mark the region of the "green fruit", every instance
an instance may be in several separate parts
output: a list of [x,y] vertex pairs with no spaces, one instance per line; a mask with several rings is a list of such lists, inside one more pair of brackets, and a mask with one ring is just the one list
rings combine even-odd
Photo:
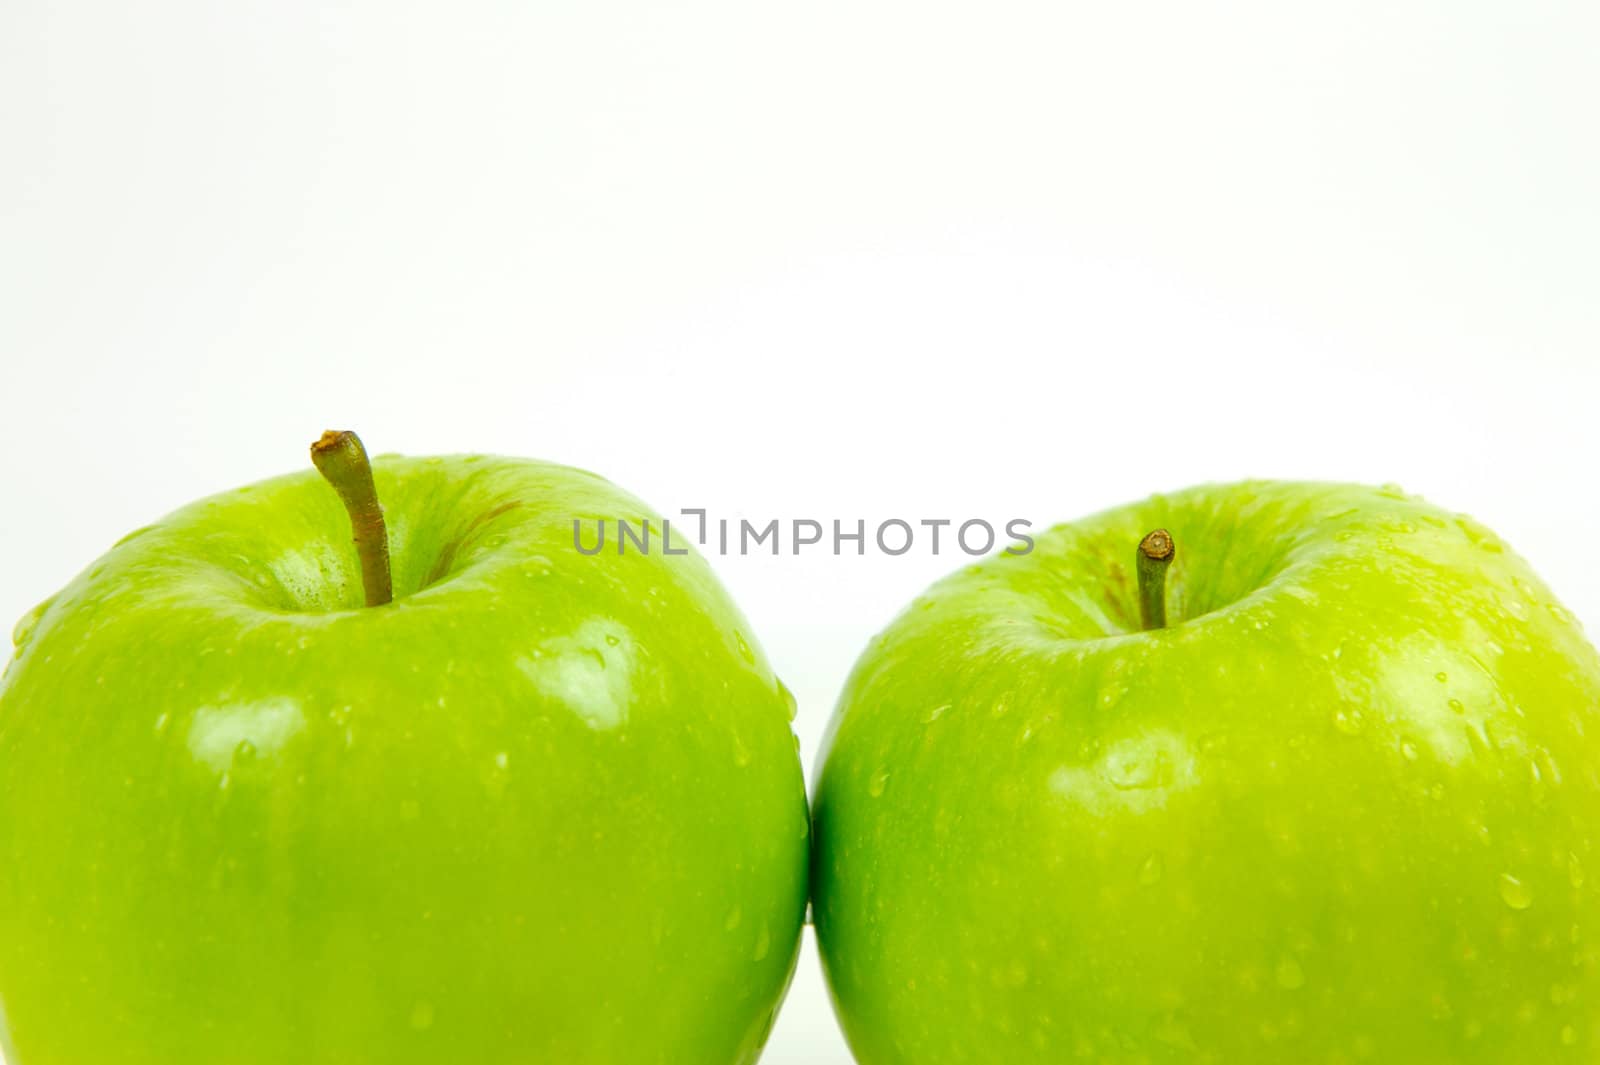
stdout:
[[[969,1063],[1523,1065],[1600,1060],[1600,851],[1600,661],[1573,619],[1521,560],[1484,527],[1394,491],[1343,485],[1252,483],[1190,490],[1051,530],[1026,557],[998,556],[939,581],[873,642],[854,669],[831,726],[815,803],[814,912],[825,965],[847,1037],[863,1065]],[[1143,632],[1134,562],[1140,536],[1163,525],[1178,544],[1167,593],[1170,627]]]
[[18,652],[0,686],[0,1042],[13,1065],[403,1065],[407,1063],[742,1063],[755,1061],[794,967],[806,896],[807,812],[787,693],[754,646],[748,626],[700,557],[576,552],[573,520],[650,517],[636,500],[591,474],[539,462],[477,457],[379,460],[376,479],[390,526],[395,602],[367,609],[340,499],[309,470],[199,502],[126,539],[17,629]]

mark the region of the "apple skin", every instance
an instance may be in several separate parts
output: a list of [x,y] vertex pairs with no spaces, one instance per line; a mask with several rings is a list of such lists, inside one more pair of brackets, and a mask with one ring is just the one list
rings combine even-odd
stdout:
[[[1600,661],[1571,616],[1519,558],[1484,527],[1388,488],[1272,482],[1196,488],[1051,529],[1026,557],[995,556],[936,583],[870,644],[846,684],[825,742],[814,808],[813,911],[829,985],[850,1044],[862,1065],[1083,1061],[1122,1065],[1453,1065],[1594,1062],[1600,1043],[1600,852]],[[1133,560],[1139,538],[1164,525],[1176,538],[1167,629],[1140,633]]]
[[746,1063],[755,1061],[793,971],[806,901],[808,819],[789,696],[758,651],[749,627],[700,557],[576,552],[572,519],[655,518],[638,502],[593,474],[533,461],[469,457],[377,460],[376,481],[390,524],[396,602],[365,609],[348,520],[333,491],[310,470],[204,500],[125,540],[17,629],[18,652],[0,686],[0,1038],[12,1065],[403,1065],[407,1063]]

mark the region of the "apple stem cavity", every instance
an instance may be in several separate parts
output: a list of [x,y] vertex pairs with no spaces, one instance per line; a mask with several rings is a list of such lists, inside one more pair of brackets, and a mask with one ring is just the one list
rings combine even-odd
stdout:
[[1141,622],[1144,632],[1166,627],[1166,602],[1165,589],[1167,572],[1176,554],[1175,543],[1166,529],[1156,529],[1143,538],[1139,544],[1137,554],[1137,567]]
[[393,597],[388,536],[381,506],[378,499],[369,458],[361,441],[355,432],[327,430],[310,447],[312,463],[337,493],[348,512],[360,563],[366,606],[380,606],[391,602]]

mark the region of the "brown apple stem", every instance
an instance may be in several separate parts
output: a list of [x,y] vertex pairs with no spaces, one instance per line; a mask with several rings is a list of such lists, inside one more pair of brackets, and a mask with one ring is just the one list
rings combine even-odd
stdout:
[[374,483],[370,462],[363,444],[354,432],[327,430],[310,448],[312,463],[338,494],[348,511],[360,563],[366,606],[380,606],[393,601],[389,549],[386,526]]
[[1138,585],[1142,628],[1146,631],[1164,628],[1166,624],[1166,605],[1165,588],[1167,572],[1176,554],[1174,541],[1166,529],[1155,529],[1139,543],[1137,554]]

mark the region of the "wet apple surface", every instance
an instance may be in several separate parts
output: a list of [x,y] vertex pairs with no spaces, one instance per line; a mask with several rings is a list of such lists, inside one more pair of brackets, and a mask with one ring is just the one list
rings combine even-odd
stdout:
[[[1593,880],[1600,809],[1600,662],[1575,621],[1523,562],[1483,526],[1393,490],[1326,484],[1256,483],[1191,489],[1050,530],[1027,557],[997,556],[937,582],[865,650],[840,700],[822,756],[815,811],[814,910],[825,966],[846,1033],[862,1065],[1073,1061],[1248,1065],[1294,1062],[1472,1063],[1589,1062],[1600,1045],[1600,903]],[[1164,626],[1144,627],[1134,545],[1159,526],[1177,545],[1166,579]]]
[[573,519],[654,517],[635,499],[584,471],[531,461],[469,457],[376,460],[393,567],[393,602],[364,606],[362,569],[339,498],[310,470],[202,501],[125,540],[17,628],[17,652],[0,686],[0,1039],[13,1065],[317,1065],[408,1062],[745,1063],[757,1055],[793,968],[805,905],[807,812],[787,693],[764,660],[748,625],[698,556],[582,556],[572,548]]

